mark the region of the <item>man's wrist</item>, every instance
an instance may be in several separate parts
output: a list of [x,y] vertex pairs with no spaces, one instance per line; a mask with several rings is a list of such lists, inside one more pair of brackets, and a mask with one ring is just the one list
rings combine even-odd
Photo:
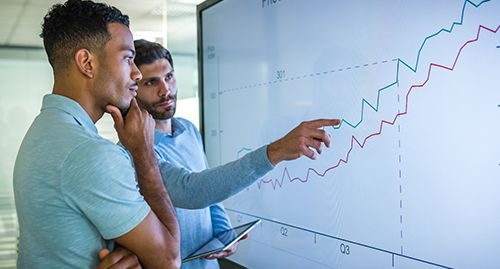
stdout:
[[279,157],[279,145],[277,145],[277,141],[275,141],[267,146],[267,156],[270,162],[273,166],[275,166],[280,162],[283,160]]
[[156,156],[152,147],[144,146],[136,148],[132,149],[129,149],[130,153],[134,159],[135,160],[154,159],[156,159]]

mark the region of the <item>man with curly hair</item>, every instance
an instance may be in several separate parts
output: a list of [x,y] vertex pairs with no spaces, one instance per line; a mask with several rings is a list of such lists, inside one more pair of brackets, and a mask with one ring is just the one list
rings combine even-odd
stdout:
[[[138,80],[142,77],[133,61],[135,52],[132,35],[128,27],[128,17],[114,7],[89,1],[70,0],[65,3],[54,5],[44,18],[42,34],[45,49],[54,74],[53,92],[44,97],[41,111],[31,126],[23,141],[16,160],[14,175],[14,190],[20,230],[18,258],[18,268],[94,268],[99,261],[97,253],[103,247],[114,249],[111,242],[115,242],[136,254],[144,268],[176,268],[180,267],[179,248],[180,234],[173,207],[162,181],[153,147],[154,121],[146,111],[139,108],[135,100]],[[124,149],[99,136],[95,124],[106,112],[112,113],[119,137],[130,153],[131,159]],[[138,264],[135,256],[131,256],[134,263]]]

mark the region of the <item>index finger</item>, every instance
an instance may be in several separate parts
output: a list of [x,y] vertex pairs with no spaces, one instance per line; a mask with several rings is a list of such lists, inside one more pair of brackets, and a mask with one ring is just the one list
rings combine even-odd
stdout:
[[107,112],[110,113],[114,122],[115,127],[117,130],[118,131],[122,129],[124,124],[124,121],[120,110],[118,107],[111,105],[107,105],[106,108]]
[[132,98],[131,102],[130,103],[129,111],[132,110],[140,110],[139,106],[137,102],[136,98]]
[[339,125],[341,121],[338,119],[318,119],[314,120],[308,121],[306,123],[312,128],[320,128],[326,126],[334,126]]

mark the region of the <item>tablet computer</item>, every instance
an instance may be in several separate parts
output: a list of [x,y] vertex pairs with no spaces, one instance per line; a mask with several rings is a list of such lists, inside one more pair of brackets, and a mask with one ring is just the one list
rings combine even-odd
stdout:
[[212,254],[217,252],[226,250],[239,240],[246,234],[250,232],[255,226],[262,221],[259,219],[252,222],[238,226],[228,230],[217,233],[213,238],[204,244],[197,250],[190,254],[186,257],[182,259],[182,262],[185,262]]

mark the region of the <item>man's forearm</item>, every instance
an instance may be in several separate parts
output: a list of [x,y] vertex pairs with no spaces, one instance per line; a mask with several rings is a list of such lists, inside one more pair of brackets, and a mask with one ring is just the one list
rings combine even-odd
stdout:
[[172,245],[172,256],[179,256],[180,233],[174,207],[173,206],[168,193],[161,179],[161,176],[158,168],[156,156],[152,150],[145,150],[132,154],[137,175],[140,191],[151,208],[160,221],[164,224],[168,232],[165,239]]
[[193,173],[164,161],[160,163],[160,171],[164,182],[168,190],[174,206],[183,208],[194,209],[204,208],[223,201],[254,183],[255,181],[274,168],[267,158],[267,147],[265,146],[256,150],[233,162],[197,173]]

